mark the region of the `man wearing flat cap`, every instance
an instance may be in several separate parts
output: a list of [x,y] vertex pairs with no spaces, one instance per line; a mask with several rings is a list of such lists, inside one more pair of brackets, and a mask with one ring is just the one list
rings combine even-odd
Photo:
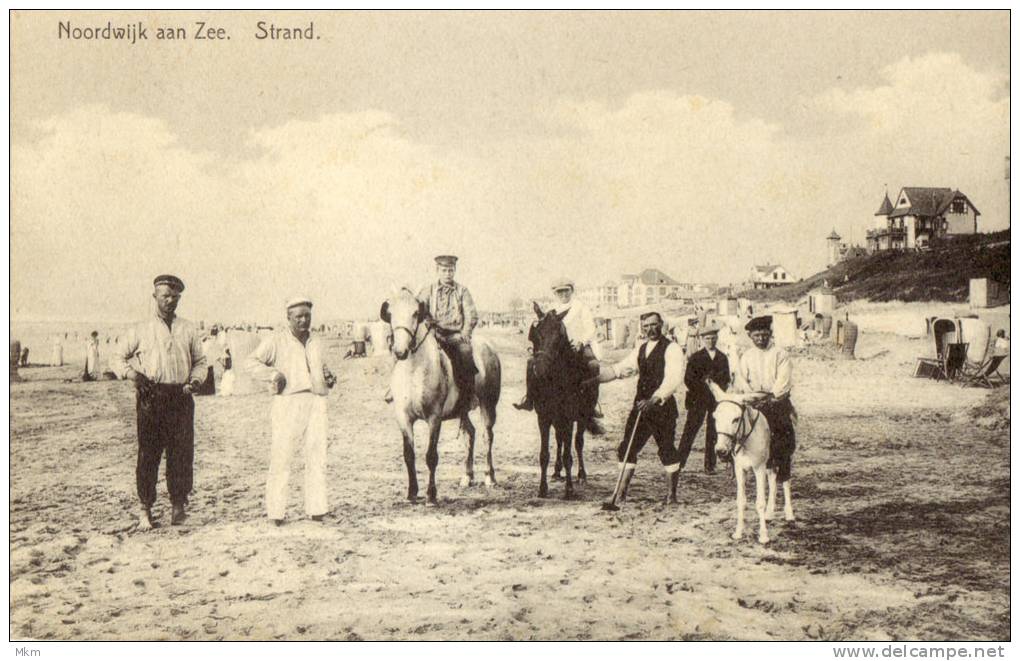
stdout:
[[685,398],[686,419],[678,448],[680,456],[681,468],[685,465],[694,441],[704,422],[706,426],[704,468],[705,472],[711,474],[715,472],[716,461],[715,446],[717,438],[715,423],[712,413],[715,409],[716,402],[704,379],[710,379],[725,391],[729,386],[731,377],[728,357],[716,348],[719,330],[713,323],[700,327],[699,334],[703,347],[689,356],[684,379],[687,390]]
[[206,363],[198,328],[191,322],[175,315],[184,284],[177,276],[161,275],[154,279],[155,316],[131,329],[110,360],[111,369],[121,378],[130,380],[135,384],[138,446],[136,469],[136,486],[142,508],[140,523],[141,529],[150,529],[156,525],[152,510],[155,501],[159,466],[164,450],[166,454],[166,479],[172,505],[171,523],[178,526],[186,517],[185,509],[193,484],[194,432],[194,393],[206,375]]
[[264,338],[254,352],[245,359],[245,368],[254,378],[270,382],[274,393],[271,415],[272,442],[266,492],[266,509],[268,517],[276,526],[282,525],[286,512],[290,464],[296,444],[303,441],[305,469],[304,490],[304,511],[312,520],[321,521],[328,510],[326,488],[327,430],[327,394],[337,380],[324,364],[325,352],[319,337],[311,335],[312,302],[306,297],[298,296],[286,301],[287,326]]
[[468,289],[454,280],[458,258],[452,255],[440,255],[435,258],[438,279],[420,289],[417,299],[426,303],[433,321],[437,340],[449,354],[454,364],[454,374],[458,388],[463,394],[461,401],[468,406],[474,391],[474,377],[477,372],[471,343],[473,331],[479,320],[473,299]]
[[790,397],[792,389],[792,365],[790,357],[785,350],[776,346],[772,339],[772,316],[757,316],[744,325],[754,345],[741,355],[734,379],[734,392],[752,394],[751,404],[764,414],[771,431],[770,456],[766,467],[777,469],[777,483],[785,482],[790,478],[792,456],[795,447],[794,410]]
[[[597,328],[591,311],[585,303],[574,296],[575,290],[574,282],[567,278],[559,278],[553,281],[551,288],[557,300],[551,309],[560,316],[572,348],[588,366],[592,376],[597,378],[599,371],[599,359],[595,353],[597,344]],[[528,360],[526,375],[526,394],[521,402],[514,404],[515,408],[522,410],[533,410],[532,360]],[[601,428],[597,428],[593,431],[601,432]],[[597,396],[592,405],[597,404]],[[595,410],[590,417],[594,418]]]

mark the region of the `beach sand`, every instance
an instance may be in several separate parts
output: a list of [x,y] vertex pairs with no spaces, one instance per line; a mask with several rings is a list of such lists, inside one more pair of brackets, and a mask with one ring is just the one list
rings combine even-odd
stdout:
[[[801,416],[792,482],[797,522],[772,521],[770,545],[756,544],[754,504],[749,504],[747,537],[733,542],[735,484],[726,473],[703,474],[700,438],[682,475],[679,507],[660,506],[664,480],[652,443],[641,456],[630,499],[617,514],[599,511],[617,479],[616,448],[635,385],[633,380],[607,384],[601,394],[608,435],[589,439],[584,453],[590,479],[577,500],[563,501],[561,482],[551,483],[551,498],[538,500],[538,437],[535,416],[511,408],[523,392],[524,336],[490,333],[504,363],[504,381],[495,441],[496,487],[459,487],[464,454],[455,424],[445,424],[440,445],[439,507],[407,503],[400,435],[382,396],[389,376],[387,358],[342,361],[335,343],[328,360],[341,381],[329,399],[329,494],[332,510],[320,525],[301,514],[302,459],[295,455],[287,524],[271,527],[264,514],[264,486],[269,454],[269,395],[196,398],[195,488],[186,525],[171,528],[162,469],[157,514],[164,525],[151,533],[136,530],[134,393],[125,382],[67,383],[81,368],[26,368],[11,389],[11,636],[15,639],[121,640],[320,639],[338,640],[727,639],[775,640],[896,639],[957,640],[1009,638],[1009,425],[976,425],[971,413],[989,391],[909,378],[915,357],[932,353],[926,341],[889,333],[862,332],[855,361],[836,359],[823,350],[797,351],[794,399]],[[418,427],[418,472],[425,491],[425,427]]]

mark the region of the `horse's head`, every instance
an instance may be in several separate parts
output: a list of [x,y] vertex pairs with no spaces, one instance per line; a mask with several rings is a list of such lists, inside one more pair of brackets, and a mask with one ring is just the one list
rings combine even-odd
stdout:
[[539,321],[532,327],[530,335],[534,348],[534,363],[535,375],[540,379],[545,379],[554,365],[570,347],[565,327],[562,320],[566,313],[561,315],[552,310],[544,313],[537,303],[533,306]]
[[402,288],[382,304],[380,311],[380,318],[391,326],[393,340],[391,350],[398,360],[405,360],[416,348],[418,332],[422,324],[426,322],[428,311],[427,305],[423,302],[418,300],[412,292],[406,288]]

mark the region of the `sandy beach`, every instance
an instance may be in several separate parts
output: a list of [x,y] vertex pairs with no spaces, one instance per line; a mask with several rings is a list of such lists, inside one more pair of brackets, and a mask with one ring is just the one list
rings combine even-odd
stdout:
[[[680,507],[662,507],[662,472],[651,446],[641,456],[631,498],[617,514],[599,511],[616,480],[616,450],[635,381],[618,381],[602,388],[607,435],[589,439],[584,455],[590,477],[576,501],[562,501],[562,483],[552,483],[550,499],[538,499],[538,439],[535,416],[511,408],[523,392],[524,336],[488,333],[505,366],[495,443],[496,487],[459,487],[464,453],[455,424],[445,425],[440,446],[439,507],[408,504],[399,432],[382,397],[390,367],[386,358],[345,361],[334,339],[328,362],[341,381],[329,398],[329,514],[321,525],[301,516],[302,460],[295,456],[287,524],[275,529],[264,518],[264,485],[269,453],[268,395],[196,398],[196,484],[186,525],[172,528],[163,480],[156,512],[164,525],[151,533],[136,530],[134,392],[126,382],[64,383],[81,369],[78,365],[22,369],[23,382],[11,385],[11,634],[14,639],[299,640],[743,639],[748,640],[1007,639],[1009,634],[1009,418],[976,416],[989,391],[909,378],[915,357],[932,353],[927,341],[885,332],[863,332],[854,361],[841,360],[825,348],[796,350],[794,401],[801,415],[792,482],[797,522],[771,522],[772,543],[760,547],[752,533],[733,542],[735,482],[725,473],[703,474],[701,436],[681,477]],[[419,428],[419,480],[426,474]]]

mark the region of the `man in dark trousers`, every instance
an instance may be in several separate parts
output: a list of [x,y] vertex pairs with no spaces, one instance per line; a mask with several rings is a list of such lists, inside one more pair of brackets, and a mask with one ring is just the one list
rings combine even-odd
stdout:
[[194,406],[193,395],[206,375],[206,361],[197,327],[192,322],[176,316],[176,309],[185,284],[174,275],[160,275],[155,279],[153,297],[157,306],[153,316],[132,328],[111,359],[111,367],[119,377],[134,382],[136,393],[138,451],[136,469],[136,487],[141,504],[140,529],[152,529],[156,524],[151,511],[156,499],[158,471],[162,456],[166,452],[166,479],[172,505],[171,523],[176,526],[184,521],[186,504],[193,485],[194,429]]
[[716,457],[715,448],[717,437],[714,419],[712,413],[715,409],[716,403],[705,382],[705,377],[709,378],[724,390],[728,389],[731,380],[729,363],[727,356],[716,348],[719,329],[714,325],[706,325],[700,329],[699,333],[703,348],[693,353],[689,358],[685,373],[684,381],[687,388],[685,403],[687,414],[684,428],[678,448],[681,466],[684,466],[692,448],[696,436],[707,418],[704,467],[706,473],[715,474]]
[[683,355],[681,348],[662,334],[663,322],[659,313],[651,312],[641,316],[641,326],[647,340],[640,344],[623,360],[612,366],[600,366],[599,382],[605,382],[638,374],[638,381],[634,404],[627,421],[624,437],[616,452],[622,467],[622,478],[619,489],[610,502],[623,502],[636,467],[637,456],[650,437],[654,437],[658,448],[658,456],[664,468],[667,480],[667,495],[664,502],[675,505],[680,461],[675,445],[675,431],[678,412],[674,394],[682,379]]

